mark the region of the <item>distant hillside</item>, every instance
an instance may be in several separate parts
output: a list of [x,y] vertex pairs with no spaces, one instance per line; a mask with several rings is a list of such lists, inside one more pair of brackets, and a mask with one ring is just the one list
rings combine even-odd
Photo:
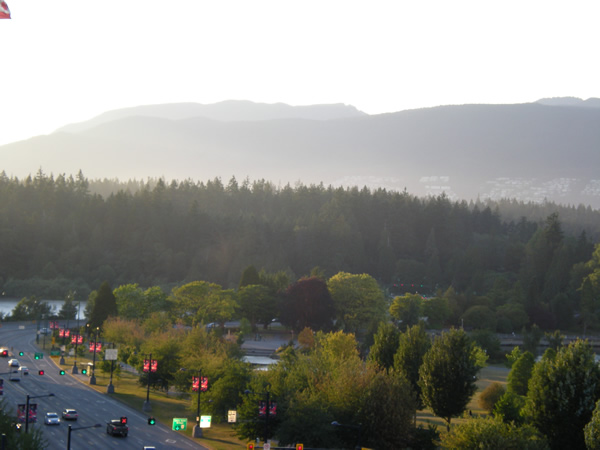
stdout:
[[7,174],[21,177],[37,172],[75,174],[81,169],[87,178],[145,179],[151,177],[204,180],[220,177],[225,181],[234,176],[239,179],[264,179],[279,184],[301,182],[407,189],[416,195],[446,193],[452,198],[515,198],[534,201],[552,200],[564,204],[587,204],[600,209],[600,108],[550,105],[543,100],[535,103],[512,105],[470,105],[437,107],[370,116],[346,105],[325,105],[301,107],[256,104],[249,102],[226,102],[214,105],[179,104],[175,105],[156,105],[113,111],[86,122],[67,126],[55,133],[0,147],[1,167]]
[[340,104],[326,105],[292,106],[283,103],[271,104],[256,103],[248,101],[226,101],[207,105],[195,103],[184,103],[153,105],[147,105],[110,111],[102,114],[88,121],[67,125],[57,130],[57,132],[81,132],[107,122],[135,116],[152,117],[174,120],[178,120],[194,118],[203,118],[221,121],[257,121],[287,119],[327,120],[365,116],[366,114],[352,106]]

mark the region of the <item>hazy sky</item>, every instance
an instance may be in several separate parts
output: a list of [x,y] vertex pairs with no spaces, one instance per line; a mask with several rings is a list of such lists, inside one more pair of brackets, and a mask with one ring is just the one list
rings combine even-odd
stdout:
[[573,96],[583,98],[600,97],[600,61],[598,57],[600,1],[473,0],[406,1],[348,0],[259,1],[247,0],[150,0],[100,1],[78,0],[7,0],[13,20],[0,20],[0,145],[50,132],[65,124],[86,120],[108,110],[140,105],[176,102],[212,103],[232,99],[295,105],[345,103],[371,114],[447,104],[531,102],[544,97]]

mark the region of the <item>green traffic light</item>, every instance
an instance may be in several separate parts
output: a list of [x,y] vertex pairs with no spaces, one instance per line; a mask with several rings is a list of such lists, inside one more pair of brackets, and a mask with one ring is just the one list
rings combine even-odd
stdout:
[[64,370],[60,370],[59,374],[60,372],[60,375],[65,375],[65,371]]
[[151,425],[155,425],[156,421],[155,421],[154,417],[150,417],[149,419],[148,417],[148,424]]
[[24,352],[20,351],[19,354],[19,356],[24,356]]
[[36,353],[35,358],[37,360],[39,360],[40,359],[38,355]]
[[81,373],[84,375],[88,374],[87,373],[87,369],[82,369]]

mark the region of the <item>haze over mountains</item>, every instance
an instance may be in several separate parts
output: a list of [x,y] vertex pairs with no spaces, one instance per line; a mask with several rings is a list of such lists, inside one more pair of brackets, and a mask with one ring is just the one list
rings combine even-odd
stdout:
[[67,125],[51,134],[0,146],[1,169],[9,176],[24,177],[41,169],[47,174],[77,174],[81,169],[87,178],[145,179],[151,177],[182,180],[189,178],[202,181],[219,177],[226,183],[234,175],[238,181],[264,179],[279,185],[290,183],[383,187],[419,195],[446,193],[455,199],[512,198],[529,201],[549,200],[564,204],[582,204],[600,207],[600,99],[556,98],[526,104],[445,106],[369,116],[349,105],[292,106],[283,104],[261,104],[244,101],[230,101],[209,105],[187,103],[143,106],[110,111],[85,122]]

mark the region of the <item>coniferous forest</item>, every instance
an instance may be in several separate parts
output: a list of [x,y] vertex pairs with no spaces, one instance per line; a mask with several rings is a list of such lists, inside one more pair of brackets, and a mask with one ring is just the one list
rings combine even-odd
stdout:
[[582,281],[590,272],[588,262],[600,237],[600,212],[587,207],[513,202],[453,201],[444,196],[421,199],[406,192],[312,185],[278,186],[269,182],[231,179],[225,184],[219,178],[204,182],[155,179],[145,181],[87,180],[81,172],[77,176],[47,175],[40,170],[36,175],[22,180],[0,173],[0,286],[6,297],[34,296],[60,299],[75,291],[84,298],[106,280],[113,287],[130,283],[167,289],[201,279],[228,288],[237,287],[243,270],[250,265],[270,273],[285,272],[292,281],[310,274],[316,267],[329,278],[339,272],[371,275],[391,297],[413,292],[426,296],[452,295],[452,314],[456,320],[471,308],[485,307],[497,314],[498,331],[503,331],[500,311],[508,318],[513,304],[526,312],[529,322],[545,329],[576,327]]

